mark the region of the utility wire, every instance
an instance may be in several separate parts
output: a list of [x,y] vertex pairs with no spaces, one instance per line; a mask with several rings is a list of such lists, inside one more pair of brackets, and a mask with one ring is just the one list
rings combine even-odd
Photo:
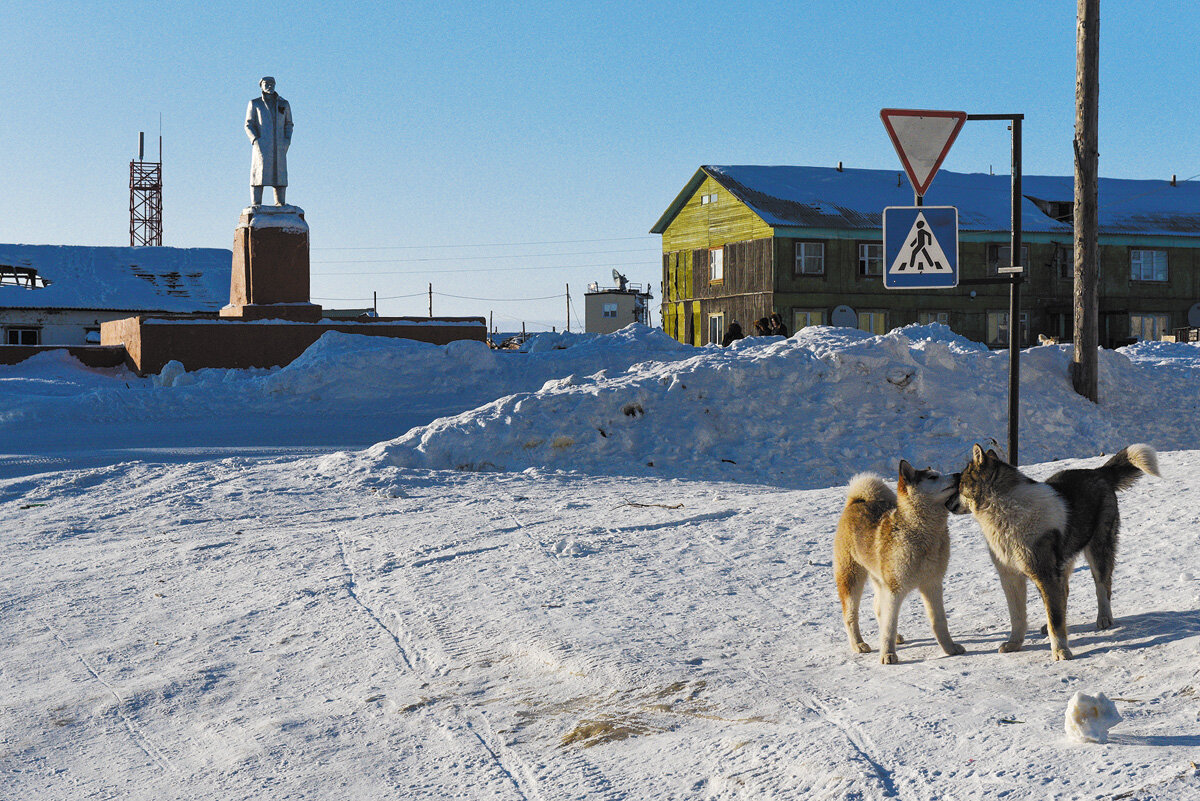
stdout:
[[462,256],[392,259],[357,259],[335,260],[313,260],[313,264],[391,263],[410,263],[448,261],[492,260],[499,259],[536,258],[581,255],[594,255],[620,253],[651,252],[645,248],[589,251],[579,251],[552,253],[518,254]]
[[[619,263],[549,265],[517,267],[501,267],[497,266],[474,268],[465,268],[437,269],[436,274],[483,272],[549,270],[628,266],[649,266],[660,267],[656,262],[636,261]],[[311,275],[341,276],[362,275],[429,275],[434,273],[427,269],[418,269],[414,270],[391,270],[344,272],[312,272]]]
[[642,239],[652,235],[648,234],[635,237],[610,238],[600,239],[550,240],[529,242],[435,245],[384,246],[328,247],[310,248],[310,250],[394,250],[492,247],[528,246],[537,245],[630,241]]

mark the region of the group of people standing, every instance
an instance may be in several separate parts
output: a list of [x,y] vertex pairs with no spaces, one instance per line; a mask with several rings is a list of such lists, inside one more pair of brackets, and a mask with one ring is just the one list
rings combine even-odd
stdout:
[[[789,333],[779,313],[773,313],[768,317],[759,318],[754,324],[754,336],[782,336],[787,337]],[[735,319],[730,325],[721,341],[721,346],[728,346],[734,341],[746,337],[739,323]]]

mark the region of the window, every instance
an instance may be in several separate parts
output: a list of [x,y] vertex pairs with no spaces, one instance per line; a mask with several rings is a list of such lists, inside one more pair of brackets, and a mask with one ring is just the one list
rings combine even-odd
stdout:
[[715,204],[717,201],[718,195],[715,193],[708,194],[702,195],[701,200],[702,205]]
[[[1008,324],[1009,322],[1008,311],[988,311],[987,316],[987,343],[992,346],[1007,346],[1009,342]],[[1028,341],[1028,313],[1023,312],[1020,316],[1021,330],[1020,334],[1019,345],[1025,345]]]
[[1131,312],[1129,316],[1130,326],[1130,337],[1144,341],[1157,341],[1169,330],[1169,315],[1164,313],[1137,313]]
[[949,312],[943,311],[922,311],[918,313],[918,321],[920,325],[939,324],[949,326]]
[[602,309],[602,317],[607,318],[617,318],[617,303],[604,303]]
[[720,345],[725,334],[724,313],[708,315],[708,342],[714,344]]
[[884,334],[888,331],[886,318],[887,314],[885,311],[864,311],[858,313],[858,329],[866,331],[875,334],[880,335]]
[[1134,249],[1130,251],[1131,263],[1131,279],[1135,281],[1143,281],[1166,282],[1168,279],[1167,252],[1163,250],[1144,250]]
[[[990,244],[987,248],[989,273],[995,274],[998,268],[1011,267],[1011,246],[1005,245]],[[1020,264],[1024,266],[1028,266],[1028,246],[1022,245],[1020,251]]]
[[793,332],[798,331],[806,327],[825,324],[825,310],[793,310]]
[[1059,245],[1055,245],[1054,258],[1054,263],[1056,270],[1056,274],[1060,280],[1074,280],[1074,259],[1073,246]]
[[863,276],[883,276],[883,244],[861,243],[858,246],[858,254],[859,274]]
[[35,346],[40,344],[40,328],[23,328],[11,327],[6,329],[5,334],[5,343],[9,345],[33,345]]
[[821,275],[825,273],[824,262],[824,243],[818,242],[795,242],[795,262],[794,275]]
[[723,282],[723,248],[709,250],[709,283],[719,283]]

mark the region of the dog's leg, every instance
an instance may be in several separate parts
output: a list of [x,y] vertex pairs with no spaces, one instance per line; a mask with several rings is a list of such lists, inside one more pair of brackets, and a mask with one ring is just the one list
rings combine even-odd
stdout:
[[1044,577],[1034,578],[1035,584],[1042,597],[1046,611],[1048,628],[1054,661],[1073,659],[1069,647],[1065,620],[1066,608],[1066,584],[1062,576],[1056,573],[1052,573]]
[[860,565],[851,561],[844,564],[837,564],[835,570],[836,583],[843,610],[844,624],[852,652],[866,653],[871,650],[869,646],[862,638],[859,626],[859,609],[862,595],[867,577],[867,571]]
[[879,627],[881,664],[894,664],[899,660],[896,652],[897,632],[897,625],[899,609],[904,596],[884,586],[877,584],[876,588],[879,601]]
[[[885,591],[881,586],[874,578],[871,579],[874,592],[873,597],[873,608],[877,624],[882,625],[880,622],[883,618],[881,607],[882,599]],[[896,643],[901,644],[905,643],[905,638],[897,631],[895,639]]]
[[953,641],[948,630],[948,626],[943,601],[943,590],[940,578],[919,588],[927,615],[931,623],[935,638],[943,650],[948,655],[956,655],[965,653],[965,648]]
[[1022,647],[1027,629],[1026,607],[1027,599],[1027,581],[1025,575],[1008,567],[993,556],[993,560],[996,567],[1009,609],[1011,630],[1008,641],[1000,646],[999,651],[1002,653],[1019,651]]
[[1084,550],[1095,584],[1098,610],[1096,625],[1098,630],[1104,630],[1112,627],[1114,622],[1111,609],[1112,578],[1115,566],[1115,547],[1117,540],[1117,523],[1113,524],[1109,536],[1094,537]]

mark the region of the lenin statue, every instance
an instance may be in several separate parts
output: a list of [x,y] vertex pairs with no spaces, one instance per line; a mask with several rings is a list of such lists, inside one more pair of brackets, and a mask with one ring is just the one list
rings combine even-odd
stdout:
[[285,205],[287,178],[286,156],[293,130],[293,122],[290,104],[275,92],[275,78],[267,76],[260,80],[262,95],[250,100],[246,114],[245,128],[252,145],[252,163],[250,183],[254,205],[261,205],[263,186],[272,186],[274,193],[276,206]]

